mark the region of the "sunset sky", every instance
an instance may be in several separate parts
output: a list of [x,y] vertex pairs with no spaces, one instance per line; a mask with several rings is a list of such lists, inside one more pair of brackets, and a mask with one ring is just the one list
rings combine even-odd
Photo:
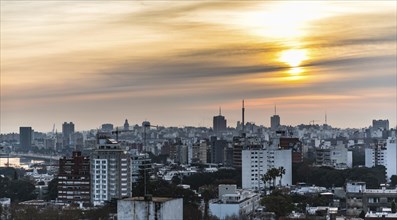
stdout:
[[132,126],[146,120],[156,125],[173,126],[212,126],[212,117],[217,114],[220,106],[229,126],[235,127],[241,116],[241,100],[246,99],[246,120],[260,125],[269,126],[275,103],[283,125],[308,124],[311,119],[322,125],[326,111],[329,124],[335,127],[368,127],[374,119],[389,119],[391,128],[396,126],[397,104],[397,24],[397,1],[276,1],[53,1],[15,1],[1,0],[1,106],[0,133],[17,132],[20,126],[32,126],[35,131],[51,131],[54,123],[60,132],[62,122],[75,122],[76,131],[97,128],[104,123],[112,123],[120,127],[127,118]]

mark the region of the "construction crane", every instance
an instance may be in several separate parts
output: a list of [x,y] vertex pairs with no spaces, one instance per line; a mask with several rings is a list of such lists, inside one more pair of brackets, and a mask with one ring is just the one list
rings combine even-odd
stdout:
[[127,131],[125,130],[119,130],[118,126],[117,128],[116,126],[116,130],[111,132],[112,134],[116,134],[116,140],[118,143],[118,137],[120,133],[125,132]]
[[144,150],[147,151],[146,147],[147,148],[146,144],[147,146],[147,141],[146,143],[147,139],[147,129],[150,129],[150,127],[155,127],[157,131],[158,129],[158,125],[151,125],[150,122],[146,121],[145,120],[142,124],[142,126],[144,130]]

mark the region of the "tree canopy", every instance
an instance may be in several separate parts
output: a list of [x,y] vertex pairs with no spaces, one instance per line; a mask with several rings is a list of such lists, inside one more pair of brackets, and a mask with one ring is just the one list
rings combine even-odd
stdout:
[[362,181],[366,182],[368,188],[378,188],[380,184],[385,183],[386,181],[386,170],[384,166],[377,166],[372,168],[362,167],[355,167],[351,169],[340,170],[329,167],[312,167],[309,163],[305,163],[298,164],[293,164],[293,183],[301,182],[305,182],[308,184],[313,184],[318,186],[329,187],[335,186],[340,187],[344,186],[347,180],[358,181]]
[[265,206],[267,211],[272,212],[274,212],[278,217],[287,215],[288,214],[293,211],[295,207],[293,203],[292,197],[289,195],[280,190],[276,189],[277,190],[273,190],[271,194],[265,197],[261,200],[261,204]]

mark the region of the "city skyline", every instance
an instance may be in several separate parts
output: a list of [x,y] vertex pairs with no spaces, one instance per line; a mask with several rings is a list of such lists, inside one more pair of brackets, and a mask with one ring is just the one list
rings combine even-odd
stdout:
[[147,120],[155,125],[174,126],[210,126],[220,106],[229,126],[234,127],[241,118],[241,100],[245,99],[245,121],[269,127],[275,103],[283,125],[308,124],[313,120],[322,125],[326,111],[328,124],[334,127],[347,128],[362,128],[370,126],[373,119],[389,119],[391,128],[396,127],[397,103],[397,63],[396,59],[397,37],[397,3],[393,1],[331,2],[289,1],[275,2],[270,1],[226,2],[184,2],[150,1],[128,2],[25,1],[21,2],[1,1],[1,60],[0,133],[17,132],[20,126],[30,126],[37,131],[51,131],[54,123],[59,132],[63,122],[74,122],[77,130],[86,130],[99,127],[102,123],[111,123],[121,127],[127,118],[131,125]]

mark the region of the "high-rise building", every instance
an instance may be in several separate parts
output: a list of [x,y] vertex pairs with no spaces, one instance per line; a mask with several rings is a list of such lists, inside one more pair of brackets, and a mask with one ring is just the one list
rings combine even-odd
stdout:
[[390,137],[386,140],[386,143],[378,143],[378,145],[374,147],[365,149],[365,166],[368,167],[373,167],[379,165],[383,165],[384,167],[385,165],[387,178],[390,179],[392,175],[397,175],[397,153],[396,138]]
[[385,130],[389,130],[389,121],[387,120],[373,120],[372,122],[372,126],[374,130],[378,130],[380,129]]
[[219,111],[219,115],[213,117],[213,130],[215,134],[219,134],[221,132],[226,131],[227,123],[227,122],[224,116],[221,115],[221,108]]
[[105,201],[109,201],[113,198],[118,199],[131,196],[131,177],[130,156],[124,151],[116,140],[110,138],[105,134],[98,133],[97,136],[97,148],[93,151],[91,159],[91,200],[94,206],[95,205],[103,204]]
[[193,144],[192,149],[192,163],[207,163],[207,154],[208,146],[206,140],[201,140],[197,143]]
[[129,124],[127,119],[125,119],[124,128],[125,131],[128,131],[129,129]]
[[68,122],[64,122],[62,126],[62,133],[64,137],[68,137],[75,132],[75,126],[73,122],[67,123]]
[[275,113],[272,117],[271,115],[271,129],[274,130],[278,129],[281,124],[280,123],[280,117],[278,114],[277,116],[276,107],[275,105]]
[[146,175],[150,175],[150,174],[152,167],[151,159],[150,159],[149,155],[150,154],[144,153],[141,154],[138,153],[136,154],[131,155],[131,183],[133,184],[137,184],[140,178],[142,178],[141,174],[143,173],[141,172],[146,172]]
[[242,189],[261,189],[265,186],[262,177],[266,174],[269,169],[274,168],[278,168],[283,167],[285,170],[285,174],[281,178],[279,177],[276,178],[276,183],[278,184],[280,180],[282,186],[291,185],[292,183],[292,150],[264,149],[258,149],[254,150],[250,149],[251,150],[242,150]]
[[64,157],[59,160],[58,188],[58,202],[68,204],[81,204],[85,206],[89,206],[91,202],[90,177],[90,162],[89,158],[81,155],[81,152],[77,151],[74,151],[71,159]]
[[299,138],[284,137],[280,137],[279,141],[280,145],[279,143],[281,149],[291,149],[292,151],[292,162],[294,163],[298,163],[303,162],[302,143],[299,139]]
[[226,158],[225,156],[225,152],[227,148],[228,144],[226,140],[219,140],[215,137],[211,137],[211,163],[224,163]]
[[71,145],[71,136],[75,131],[75,127],[73,122],[67,123],[68,122],[64,122],[62,126],[63,143],[63,146],[67,146]]
[[242,164],[242,152],[243,150],[252,149],[260,149],[262,148],[262,144],[259,138],[255,137],[246,137],[244,133],[243,136],[233,137],[233,139],[232,158],[233,167],[239,170],[241,170]]
[[271,129],[276,130],[280,125],[280,116],[278,115],[274,115],[272,116],[271,117]]
[[30,127],[20,127],[20,148],[24,150],[30,150],[32,146],[32,128]]

